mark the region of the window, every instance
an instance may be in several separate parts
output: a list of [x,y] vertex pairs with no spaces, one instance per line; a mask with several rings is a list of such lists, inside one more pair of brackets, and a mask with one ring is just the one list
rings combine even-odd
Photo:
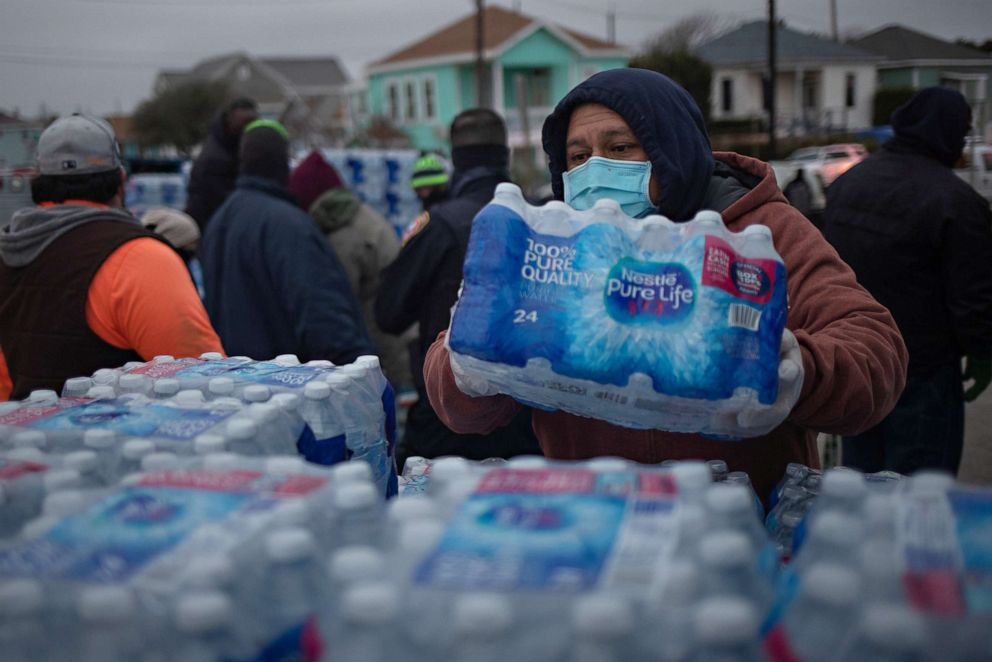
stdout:
[[853,108],[856,104],[856,76],[851,73],[846,74],[845,87],[845,106],[848,108]]
[[397,83],[390,83],[387,87],[388,112],[391,120],[395,123],[399,123],[401,118],[400,113],[399,88]]
[[404,88],[405,114],[404,119],[408,121],[416,121],[417,117],[417,93],[415,81],[406,81]]
[[724,113],[733,113],[733,80],[729,78],[725,78],[721,80],[721,108]]
[[429,77],[423,79],[424,120],[434,120],[436,117],[435,83],[433,78]]

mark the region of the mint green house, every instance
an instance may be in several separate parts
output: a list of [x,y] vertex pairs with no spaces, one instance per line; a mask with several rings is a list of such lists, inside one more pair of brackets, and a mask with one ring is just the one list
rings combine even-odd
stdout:
[[[540,132],[544,119],[563,96],[578,83],[599,71],[627,66],[628,56],[625,51],[607,42],[499,7],[489,6],[484,11],[484,59],[486,67],[482,101],[505,117],[510,147],[540,147]],[[368,69],[368,115],[385,117],[407,134],[416,149],[448,151],[448,127],[453,117],[463,110],[478,106],[476,75],[476,16],[473,14],[369,65]]]

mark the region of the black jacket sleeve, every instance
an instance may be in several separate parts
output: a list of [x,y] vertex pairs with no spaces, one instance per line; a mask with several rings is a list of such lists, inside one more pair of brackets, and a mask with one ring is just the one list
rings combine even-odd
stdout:
[[992,355],[992,212],[987,201],[970,190],[961,196],[945,218],[941,249],[941,265],[945,296],[956,341],[965,355]]
[[394,334],[401,334],[418,320],[419,315],[424,306],[433,281],[437,276],[438,268],[447,252],[453,247],[455,239],[450,231],[441,222],[429,222],[406,242],[394,261],[382,271],[374,309],[376,322],[384,332]]

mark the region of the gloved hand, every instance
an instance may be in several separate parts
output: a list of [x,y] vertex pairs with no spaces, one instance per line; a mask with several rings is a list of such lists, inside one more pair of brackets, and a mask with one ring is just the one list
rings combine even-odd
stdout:
[[799,398],[802,390],[804,375],[802,357],[798,342],[793,333],[785,328],[781,341],[780,354],[778,396],[774,404],[756,409],[745,409],[737,414],[737,423],[740,437],[752,437],[767,433],[776,427],[788,417]]
[[964,398],[965,402],[973,402],[987,388],[992,380],[992,356],[986,356],[968,355],[965,360],[965,368],[962,379],[964,381],[973,380],[972,384],[964,393]]

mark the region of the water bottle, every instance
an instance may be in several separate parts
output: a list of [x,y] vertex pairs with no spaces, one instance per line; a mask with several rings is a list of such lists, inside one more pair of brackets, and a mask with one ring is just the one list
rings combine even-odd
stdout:
[[391,662],[402,657],[404,649],[397,645],[394,634],[399,630],[395,625],[400,597],[397,587],[387,581],[357,582],[346,590],[341,600],[341,624],[338,636],[331,636],[329,658],[346,662]]
[[108,386],[116,388],[120,374],[115,369],[102,368],[94,371],[92,378],[94,385],[101,386]]
[[760,613],[754,604],[743,598],[725,596],[702,600],[695,609],[693,620],[693,629],[695,641],[691,658],[695,662],[759,662],[763,659],[758,642],[758,633],[760,622]]
[[322,623],[322,631],[333,632],[335,620],[341,618],[341,598],[351,586],[361,583],[381,580],[387,573],[386,559],[382,552],[371,546],[355,545],[340,548],[331,555],[327,565],[327,572],[329,579],[329,585],[326,595],[327,603],[323,606]]
[[818,662],[836,659],[837,647],[858,620],[861,595],[859,576],[847,567],[833,563],[817,563],[809,567],[802,577],[797,599],[786,611],[783,622],[789,644],[796,656],[805,662]]
[[628,600],[618,596],[595,594],[578,598],[574,605],[572,613],[572,647],[567,659],[571,662],[624,662],[632,658],[635,654],[632,643],[635,622],[634,611]]
[[760,519],[756,517],[752,493],[746,487],[736,484],[721,483],[714,485],[707,491],[705,499],[708,514],[715,528],[728,528],[743,533],[748,537],[755,549],[759,549],[768,541],[767,534]]
[[196,407],[204,404],[205,400],[203,393],[199,390],[195,389],[184,389],[186,390],[181,390],[174,396],[174,400],[177,405],[185,407]]
[[180,456],[174,453],[162,451],[150,453],[144,456],[141,460],[141,464],[140,468],[142,472],[158,472],[178,470],[182,468],[182,462]]
[[249,456],[258,456],[263,454],[258,442],[258,426],[251,420],[246,417],[240,417],[232,420],[227,424],[226,434],[229,450],[234,453]]
[[215,662],[219,660],[246,660],[251,658],[254,652],[249,641],[242,636],[235,624],[235,613],[233,604],[227,596],[217,591],[200,591],[181,597],[176,606],[175,620],[177,632],[179,636],[172,654],[173,659],[188,662]]
[[245,387],[242,392],[242,397],[246,403],[265,403],[271,398],[271,391],[267,386],[254,384]]
[[510,655],[515,639],[513,609],[509,600],[505,595],[489,593],[469,593],[458,597],[454,601],[453,620],[454,632],[451,658],[458,661],[491,662],[504,662]]
[[340,529],[340,543],[345,545],[364,544],[378,545],[381,541],[382,523],[382,495],[370,483],[354,482],[339,486],[334,492],[334,505]]
[[208,391],[208,399],[213,400],[223,397],[230,397],[233,395],[235,386],[233,379],[226,377],[213,377],[208,383],[207,389]]
[[292,367],[300,365],[300,361],[297,355],[293,354],[283,354],[276,356],[273,360],[273,362],[279,365],[287,367]]
[[300,452],[311,461],[319,464],[332,465],[342,461],[346,458],[346,430],[341,417],[331,402],[332,387],[326,382],[310,382],[304,386],[304,400],[300,405],[300,413],[312,432],[313,440],[301,439]]
[[51,642],[50,636],[44,617],[44,594],[40,582],[30,579],[16,579],[0,583],[0,652],[4,659],[17,660],[47,659],[50,652],[48,647]]
[[846,468],[836,468],[828,471],[823,475],[818,502],[811,516],[812,520],[818,517],[818,513],[832,509],[852,515],[859,514],[867,494],[867,487],[862,473]]
[[40,430],[29,429],[26,429],[13,433],[10,438],[10,444],[13,449],[24,448],[34,448],[44,452],[48,447],[48,441],[45,433]]
[[144,375],[140,374],[124,374],[119,378],[118,385],[118,391],[123,395],[128,394],[149,395],[152,387],[150,379]]
[[99,456],[93,450],[82,450],[69,453],[62,457],[62,468],[78,471],[80,478],[80,488],[94,488],[106,486],[108,483],[104,478],[101,468]]
[[711,468],[707,463],[696,461],[682,461],[671,464],[671,471],[676,483],[680,504],[697,503],[701,502],[714,479]]
[[96,385],[88,390],[85,397],[94,400],[112,400],[116,398],[117,394],[115,388],[109,385]]
[[92,378],[88,377],[73,377],[65,381],[62,392],[63,397],[70,398],[77,398],[84,397],[94,384]]
[[218,361],[224,359],[223,354],[216,352],[205,352],[200,355],[199,358],[204,361]]
[[145,439],[132,439],[124,442],[121,448],[121,454],[120,475],[124,476],[141,470],[141,463],[143,458],[151,453],[155,452],[155,447],[152,441]]
[[808,526],[808,533],[802,549],[798,552],[793,565],[796,571],[802,572],[805,567],[821,561],[831,561],[845,564],[851,567],[856,566],[858,559],[857,554],[865,535],[862,519],[858,517],[846,514],[833,508],[819,511],[818,516]]
[[707,464],[711,473],[713,482],[721,482],[726,479],[729,473],[729,468],[726,462],[722,460],[710,460],[705,464]]
[[101,585],[82,588],[79,594],[77,611],[81,627],[75,653],[81,662],[111,662],[133,660],[144,650],[145,642],[142,636],[141,623],[134,597],[128,588],[117,585]]
[[97,454],[100,478],[105,485],[113,484],[120,475],[121,450],[120,445],[115,433],[111,430],[103,428],[87,429],[83,434],[83,446]]
[[639,647],[645,658],[659,658],[663,660],[686,660],[694,643],[692,632],[694,606],[702,595],[701,573],[694,557],[685,559],[674,559],[663,566],[663,570],[648,597],[647,613],[645,617],[646,624],[638,633]]
[[152,392],[154,399],[162,400],[170,398],[174,396],[180,391],[181,387],[179,380],[171,378],[162,378],[155,380]]
[[706,535],[700,543],[699,552],[703,576],[703,592],[706,597],[715,597],[723,595],[730,595],[753,601],[758,608],[763,609],[770,607],[772,598],[770,584],[758,573],[756,554],[752,544],[744,534],[738,531],[720,530]]
[[371,469],[367,464],[360,462],[348,462],[335,465],[330,467],[329,471],[336,489],[339,489],[346,485],[354,483],[359,483],[372,484],[372,478]]

